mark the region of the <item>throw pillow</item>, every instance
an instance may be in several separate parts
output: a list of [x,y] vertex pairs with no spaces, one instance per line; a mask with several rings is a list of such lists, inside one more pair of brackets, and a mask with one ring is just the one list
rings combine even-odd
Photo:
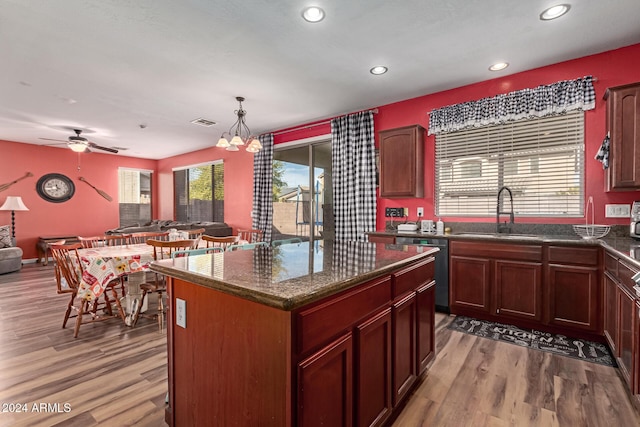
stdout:
[[4,225],[6,226],[0,226],[0,248],[3,248],[12,247],[11,235],[10,230],[10,226],[8,225]]

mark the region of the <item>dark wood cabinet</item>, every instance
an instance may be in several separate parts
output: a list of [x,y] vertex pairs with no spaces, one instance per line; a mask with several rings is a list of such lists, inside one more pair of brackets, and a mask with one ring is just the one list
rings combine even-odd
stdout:
[[510,318],[520,318],[537,321],[542,320],[542,263],[515,261],[506,261],[496,260],[495,265],[495,313],[501,317]]
[[635,309],[636,305],[634,296],[623,286],[618,286],[618,340],[618,355],[617,360],[620,372],[627,382],[632,390],[635,390],[634,377],[634,337]]
[[367,233],[368,239],[368,241],[374,243],[395,244],[395,237],[394,235],[390,235],[376,234],[369,233],[368,235]]
[[392,310],[394,335],[393,346],[392,370],[393,386],[393,406],[398,405],[414,383],[417,377],[416,356],[416,320],[416,293],[410,293],[399,301],[393,304]]
[[298,425],[306,427],[315,426],[352,426],[352,406],[353,396],[352,392],[353,376],[352,368],[353,364],[353,342],[351,334],[348,333],[298,364]]
[[[450,304],[452,313],[460,313],[460,310],[465,311],[469,314],[475,313],[479,313],[490,314],[491,282],[490,284],[491,277],[490,260],[485,258],[475,258],[473,257],[450,255]],[[450,242],[450,252],[454,247],[456,242]]]
[[604,276],[604,314],[603,333],[614,357],[618,357],[617,346],[617,284],[607,271]]
[[428,365],[435,357],[435,311],[432,309],[435,305],[435,281],[431,281],[417,289],[416,294],[416,324],[417,328],[416,332],[417,364],[417,374],[419,376],[426,372]]
[[357,380],[356,387],[356,400],[357,404],[355,425],[359,427],[379,426],[383,424],[389,416],[392,410],[391,389],[391,344],[392,331],[391,308],[387,308],[375,316],[357,327],[357,351],[356,376]]
[[418,125],[413,125],[379,132],[380,172],[380,198],[420,198],[424,197],[424,137],[425,129]]
[[607,101],[607,122],[610,138],[610,152],[607,185],[607,190],[632,190],[640,188],[640,82],[622,86],[608,88],[604,96]]

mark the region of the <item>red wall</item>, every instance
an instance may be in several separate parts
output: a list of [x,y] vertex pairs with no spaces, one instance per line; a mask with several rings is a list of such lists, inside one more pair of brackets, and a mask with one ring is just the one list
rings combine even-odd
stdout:
[[[32,259],[37,257],[35,246],[39,236],[74,235],[90,235],[103,234],[106,230],[117,227],[119,223],[118,192],[118,167],[125,167],[152,170],[156,169],[156,161],[97,153],[77,154],[66,148],[58,148],[11,142],[0,140],[0,152],[2,156],[2,166],[0,170],[0,184],[8,183],[30,171],[34,175],[15,184],[8,189],[0,193],[0,206],[8,196],[20,196],[30,211],[15,211],[16,233],[17,244],[24,250],[24,259]],[[63,203],[50,203],[38,196],[35,189],[37,180],[46,173],[61,173],[72,179],[76,188],[74,196],[68,201]],[[113,198],[112,202],[107,201],[88,185],[77,178],[84,177],[87,181],[108,194]],[[11,224],[11,211],[0,211],[0,225]],[[153,205],[153,211],[157,213],[157,205]]]
[[[615,86],[640,81],[640,44],[507,76],[438,93],[424,96],[378,107],[379,113],[375,115],[375,132],[408,125],[419,124],[428,129],[428,112],[444,106],[479,99],[526,88],[592,75],[598,79],[594,84],[596,92],[596,108],[585,113],[585,134],[586,182],[585,195],[593,195],[595,210],[595,222],[609,224],[628,224],[629,219],[604,218],[605,203],[629,203],[640,198],[640,194],[633,192],[604,193],[604,172],[600,162],[593,159],[605,135],[606,106],[603,96],[607,87]],[[426,137],[425,162],[425,197],[420,199],[378,199],[377,229],[383,229],[385,224],[384,207],[409,207],[409,220],[417,219],[416,208],[422,206],[425,210],[425,218],[435,218],[433,198],[435,142],[434,136]],[[326,125],[284,134],[275,139],[276,144],[328,133],[330,127]],[[527,218],[516,218],[516,222],[580,223],[584,220],[576,218]],[[443,221],[470,221],[493,222],[496,218],[468,218],[442,217]]]

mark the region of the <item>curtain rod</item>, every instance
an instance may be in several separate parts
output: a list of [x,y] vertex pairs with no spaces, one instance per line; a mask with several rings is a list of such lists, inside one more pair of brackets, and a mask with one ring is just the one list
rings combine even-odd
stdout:
[[[592,75],[592,81],[594,82],[598,82],[598,78],[597,77],[593,77]],[[438,108],[435,109],[431,111],[427,112],[427,115],[429,115],[435,110],[440,109]]]
[[[276,132],[272,132],[274,136],[305,129],[309,129],[315,127],[331,123],[332,118],[331,120],[327,120],[320,122],[315,123],[313,124],[298,126],[298,127],[285,130]],[[373,113],[373,114],[377,114],[378,112],[378,108],[374,108],[376,109],[364,110],[361,112],[365,112],[369,111]],[[352,114],[354,113],[350,113],[348,114]],[[336,116],[339,117],[341,116]]]

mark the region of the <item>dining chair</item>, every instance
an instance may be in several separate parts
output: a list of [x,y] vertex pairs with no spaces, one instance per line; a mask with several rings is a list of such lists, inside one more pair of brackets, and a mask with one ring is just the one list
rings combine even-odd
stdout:
[[253,243],[260,242],[264,241],[264,231],[257,229],[246,229],[242,230],[238,230],[238,240],[243,240],[249,243]]
[[213,247],[219,247],[223,249],[221,250],[226,250],[227,247],[237,242],[238,238],[237,236],[230,236],[218,237],[203,235],[202,240],[206,242],[206,248]]
[[78,240],[83,248],[90,248],[101,247],[105,246],[105,236],[77,236]]
[[147,240],[151,239],[165,241],[169,241],[169,231],[164,232],[139,232],[130,234],[129,240],[131,244],[142,244],[147,243]]
[[301,238],[288,238],[290,239],[286,239],[274,240],[272,242],[272,246],[275,247],[285,244],[299,243],[303,243]]
[[254,249],[260,247],[269,247],[268,243],[264,242],[257,242],[255,243],[239,244],[235,244],[231,245],[226,248],[226,251],[245,250],[249,250]]
[[196,229],[182,230],[180,231],[187,232],[188,238],[189,239],[200,239],[203,235],[205,231],[205,228],[200,228]]
[[[69,319],[75,316],[74,338],[78,337],[80,326],[84,324],[107,320],[118,316],[114,315],[112,304],[115,303],[119,315],[123,320],[125,316],[116,289],[117,280],[111,282],[100,297],[93,301],[77,297],[83,273],[83,269],[78,250],[83,248],[82,243],[68,244],[54,244],[48,244],[54,259],[58,285],[57,293],[70,295],[62,326],[64,329]],[[113,300],[110,299],[107,291],[111,291]],[[63,279],[67,286],[63,287]],[[106,315],[99,314],[102,310]],[[76,315],[72,315],[75,310]]]
[[[141,299],[134,311],[133,318],[130,325],[135,326],[140,316],[141,308],[143,307],[146,296],[150,293],[157,293],[158,297],[157,313],[153,317],[157,317],[160,333],[163,329],[164,315],[164,308],[163,295],[166,290],[166,284],[163,275],[155,273],[155,281],[143,283],[140,286],[142,293]],[[148,239],[146,243],[153,247],[153,253],[154,261],[171,258],[172,254],[177,251],[181,251],[195,249],[197,244],[197,239],[192,239],[169,241],[153,239]]]
[[172,258],[175,258],[189,256],[200,255],[214,253],[221,253],[225,251],[219,247],[210,247],[208,248],[203,248],[183,250],[178,250],[174,251],[171,255]]
[[116,235],[108,235],[104,236],[104,241],[106,246],[124,246],[130,244],[131,234],[118,234]]

